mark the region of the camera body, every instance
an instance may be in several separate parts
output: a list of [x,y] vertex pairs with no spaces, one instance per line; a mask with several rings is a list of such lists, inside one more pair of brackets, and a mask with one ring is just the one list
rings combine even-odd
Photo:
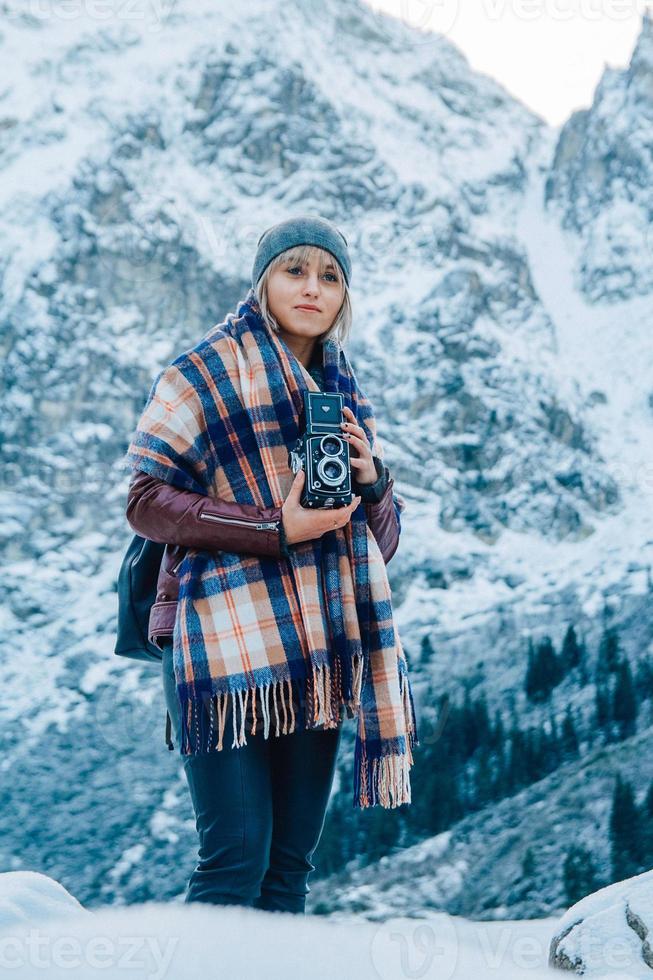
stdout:
[[300,436],[288,455],[288,464],[294,474],[302,467],[306,474],[300,502],[302,506],[313,508],[337,508],[345,506],[353,500],[349,444],[343,437],[340,423],[344,421],[343,414],[344,396],[338,392],[318,392],[303,389],[304,403],[300,418]]

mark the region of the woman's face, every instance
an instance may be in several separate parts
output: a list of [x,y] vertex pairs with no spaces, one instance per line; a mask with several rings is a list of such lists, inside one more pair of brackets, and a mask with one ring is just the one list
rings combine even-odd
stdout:
[[344,298],[344,285],[336,260],[327,252],[327,268],[320,277],[319,270],[319,250],[315,249],[307,263],[302,267],[290,262],[284,262],[269,274],[267,286],[267,300],[269,308],[285,334],[298,339],[315,339],[330,329],[338,313]]

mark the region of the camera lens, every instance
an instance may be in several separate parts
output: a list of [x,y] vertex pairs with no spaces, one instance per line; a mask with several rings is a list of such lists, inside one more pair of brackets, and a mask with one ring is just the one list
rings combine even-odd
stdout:
[[345,465],[341,459],[330,458],[326,457],[321,459],[317,466],[317,474],[324,483],[331,486],[336,486],[344,481],[346,474],[346,469]]
[[332,435],[328,435],[323,437],[320,444],[320,448],[326,455],[335,456],[341,452],[342,446],[342,441],[338,438]]

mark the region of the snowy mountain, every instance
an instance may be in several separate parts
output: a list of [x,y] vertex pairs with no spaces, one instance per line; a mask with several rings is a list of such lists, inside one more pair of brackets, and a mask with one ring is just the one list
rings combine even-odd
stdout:
[[[195,830],[186,782],[163,742],[165,711],[156,669],[115,662],[116,574],[131,534],[124,517],[127,482],[122,458],[156,371],[232,310],[247,288],[257,237],[266,226],[300,209],[322,213],[342,226],[352,247],[355,319],[349,354],[380,419],[386,459],[407,502],[400,548],[389,567],[397,621],[413,671],[419,721],[436,723],[439,695],[485,697],[492,717],[545,730],[573,713],[581,752],[491,807],[460,814],[443,835],[427,833],[428,813],[338,814],[325,831],[324,854],[333,854],[343,825],[363,856],[369,828],[389,819],[402,852],[380,865],[349,864],[312,888],[325,913],[377,908],[379,882],[414,901],[412,854],[425,861],[424,905],[479,918],[544,915],[565,907],[560,874],[566,848],[577,835],[595,848],[599,870],[607,874],[609,798],[617,766],[643,794],[653,776],[650,716],[640,710],[635,731],[606,749],[596,728],[594,674],[606,628],[615,632],[634,672],[651,650],[650,571],[653,549],[650,464],[653,349],[649,342],[648,187],[653,170],[645,129],[653,109],[653,28],[648,17],[627,70],[606,69],[592,106],[553,131],[490,78],[479,75],[445,37],[422,35],[354,0],[253,1],[246,10],[181,0],[168,9],[116,4],[113,17],[48,15],[11,2],[0,3],[0,53],[9,70],[0,99],[0,343],[3,351],[2,624],[2,783],[0,869],[40,869],[72,889],[86,906],[170,897],[182,892],[195,857]],[[549,636],[559,649],[571,623],[585,643],[584,670],[569,671],[544,704],[525,695],[528,644]],[[536,888],[512,888],[507,877],[545,837],[547,858],[531,871]],[[363,904],[350,901],[362,881],[369,891]],[[414,780],[415,813],[425,788]]]
[[562,226],[575,232],[580,245],[573,269],[576,288],[590,301],[606,300],[615,302],[637,296],[649,296],[653,283],[653,241],[650,218],[652,202],[650,176],[653,160],[650,135],[653,113],[651,97],[651,78],[653,71],[653,20],[645,16],[640,36],[627,69],[606,68],[590,108],[575,112],[561,131],[545,192],[548,209],[555,213]]

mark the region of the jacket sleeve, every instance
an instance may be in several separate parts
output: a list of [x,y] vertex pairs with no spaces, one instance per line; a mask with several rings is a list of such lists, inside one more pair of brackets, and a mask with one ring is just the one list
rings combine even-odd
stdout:
[[223,500],[193,491],[180,489],[143,471],[135,470],[129,487],[126,515],[130,527],[139,535],[155,542],[211,550],[220,550],[264,556],[279,557],[283,555],[281,531],[282,521],[281,508],[265,508]]
[[401,530],[400,514],[405,508],[405,500],[393,491],[394,480],[383,460],[384,454],[383,444],[378,434],[375,421],[373,417],[367,419],[370,435],[368,435],[372,448],[372,454],[378,479],[372,484],[360,485],[354,476],[352,481],[354,491],[360,495],[365,508],[368,523],[386,563],[393,557],[398,547]]
[[406,505],[404,499],[393,491],[394,483],[394,478],[390,476],[388,469],[385,466],[386,476],[385,488],[378,502],[364,503],[368,524],[378,544],[386,564],[390,561],[398,548],[401,530],[401,522],[400,515]]
[[[264,508],[222,500],[191,491],[177,489],[166,482],[136,469],[129,487],[126,514],[130,528],[143,537],[156,542],[210,550],[219,550],[273,557],[287,557],[292,545],[286,545],[281,508]],[[405,506],[403,499],[392,493],[393,481],[386,469],[387,479],[385,492],[377,503],[365,503],[368,524],[387,563],[398,548],[400,529],[399,513]]]

